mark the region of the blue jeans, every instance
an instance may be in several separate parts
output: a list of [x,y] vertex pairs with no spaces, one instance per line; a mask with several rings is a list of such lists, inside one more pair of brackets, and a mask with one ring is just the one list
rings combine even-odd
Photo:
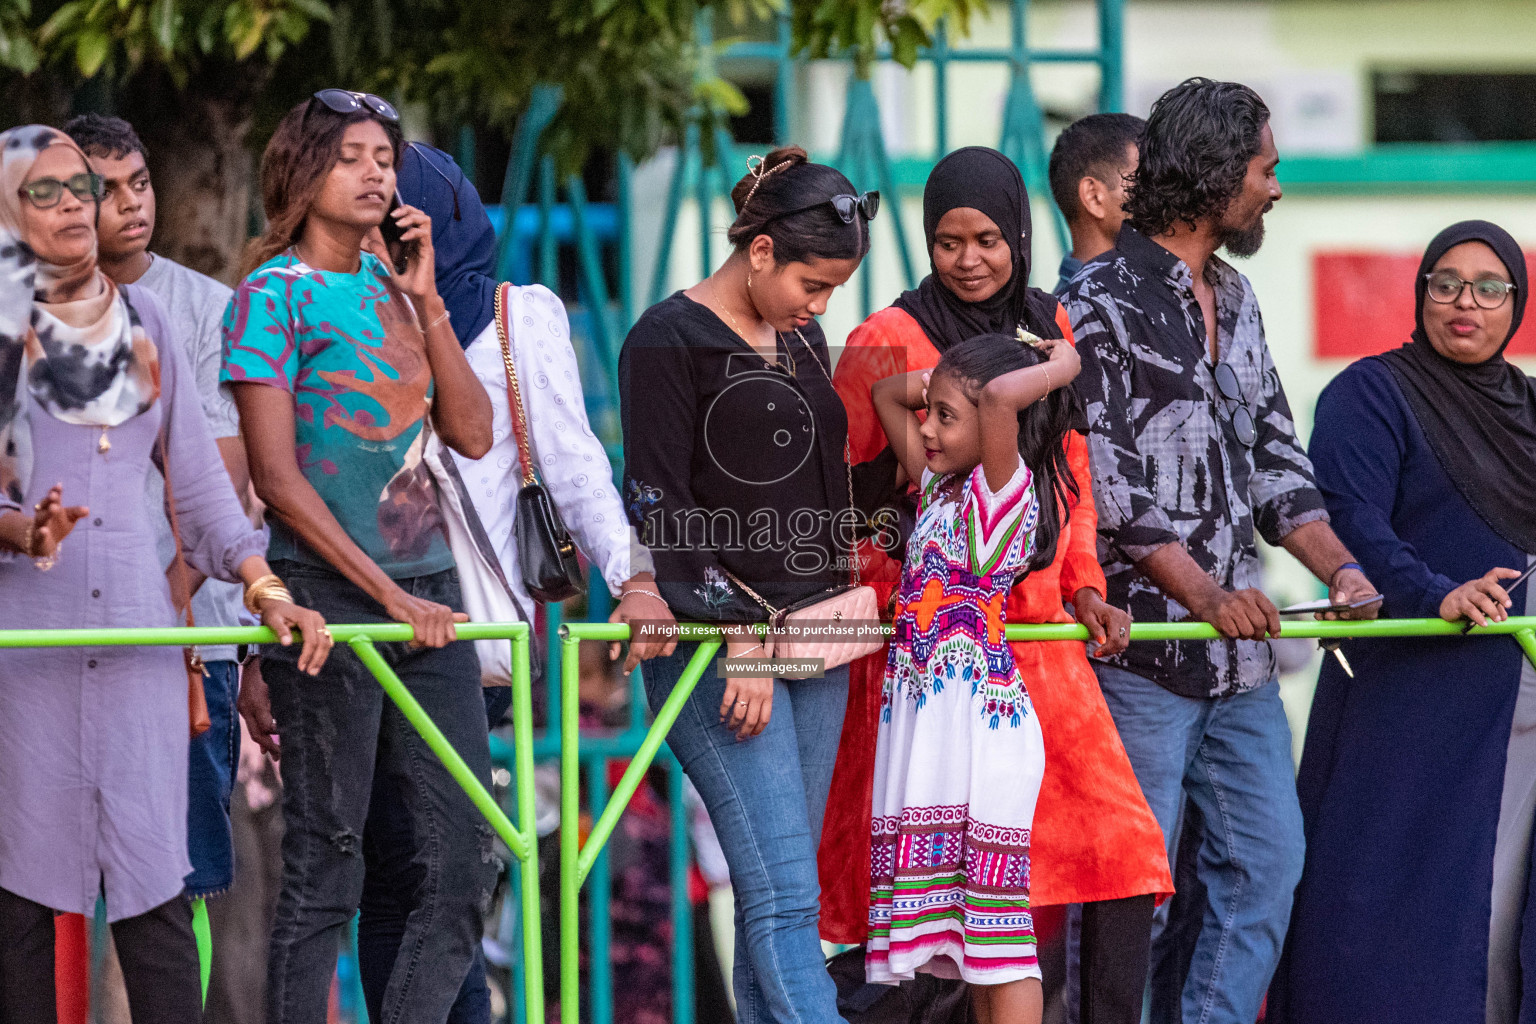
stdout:
[[[1198,699],[1176,695],[1140,675],[1112,666],[1094,664],[1099,683],[1147,802],[1165,835],[1170,863],[1175,862],[1181,811],[1186,792],[1205,818],[1197,873],[1208,891],[1204,919],[1177,1005],[1153,995],[1152,1024],[1252,1024],[1277,966],[1303,861],[1304,841],[1288,724],[1275,679],[1254,690],[1228,698]],[[1166,919],[1166,902],[1154,922],[1153,963],[1162,959],[1158,935]]]
[[[283,738],[283,877],[273,926],[268,967],[268,1024],[323,1024],[342,931],[360,904],[364,885],[364,834],[376,773],[388,774],[403,804],[408,827],[398,839],[417,872],[418,885],[409,896],[411,908],[374,1024],[438,1024],[446,1020],[474,959],[481,934],[481,912],[496,878],[491,831],[481,815],[353,652],[339,645],[317,677],[296,670],[297,647],[263,646],[263,669]],[[472,644],[455,642],[437,650],[379,643],[380,653],[484,785],[490,785],[490,761],[479,667]],[[342,576],[330,569],[284,560],[273,565],[298,602],[340,623],[389,621],[383,607]],[[453,570],[394,581],[414,596],[460,609],[462,605],[457,573]]]
[[[775,680],[770,722],[760,735],[741,741],[719,719],[725,684],[711,661],[668,735],[668,744],[701,795],[727,861],[735,897],[736,949],[733,975],[738,1024],[831,1024],[843,1021],[836,1009],[836,988],[826,969],[818,933],[819,895],[816,853],[847,700],[848,667],[829,670],[823,679]],[[661,707],[699,645],[681,642],[673,655],[644,662],[643,677],[652,711]]]
[[234,878],[233,836],[229,809],[234,776],[239,757],[241,735],[236,707],[240,666],[235,661],[209,661],[203,683],[211,726],[207,731],[191,740],[189,752],[188,851],[193,870],[185,878],[186,895],[194,899],[222,893],[231,888]]

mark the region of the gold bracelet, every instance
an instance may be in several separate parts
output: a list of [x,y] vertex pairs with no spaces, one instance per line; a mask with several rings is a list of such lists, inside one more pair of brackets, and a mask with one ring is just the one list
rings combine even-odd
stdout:
[[260,615],[260,602],[267,599],[276,599],[290,603],[294,600],[279,576],[270,573],[260,577],[246,587],[244,598],[245,607],[253,614]]
[[1046,382],[1046,391],[1039,400],[1043,402],[1052,389],[1052,385],[1046,362],[1040,364],[1040,366],[1044,374]]

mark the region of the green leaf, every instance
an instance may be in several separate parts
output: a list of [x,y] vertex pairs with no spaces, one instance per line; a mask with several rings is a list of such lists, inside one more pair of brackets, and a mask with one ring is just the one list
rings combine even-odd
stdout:
[[86,30],[78,36],[75,46],[75,60],[82,76],[86,78],[93,78],[101,68],[110,51],[111,40],[104,32],[93,30]]
[[179,18],[175,0],[154,0],[150,8],[149,14],[150,32],[163,55],[170,55],[174,49],[176,30]]
[[85,6],[83,0],[71,0],[56,11],[39,29],[39,38],[44,44],[67,35],[81,19]]
[[286,5],[313,20],[330,23],[333,17],[333,9],[322,0],[286,0]]

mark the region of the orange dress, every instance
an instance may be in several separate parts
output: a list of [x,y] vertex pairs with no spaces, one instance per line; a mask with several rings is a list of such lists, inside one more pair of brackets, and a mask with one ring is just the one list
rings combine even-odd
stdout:
[[[1028,687],[1044,737],[1045,771],[1036,807],[1031,840],[1031,905],[1035,907],[1155,894],[1160,898],[1173,891],[1162,834],[1146,803],[1081,644],[1068,642],[1013,643],[1017,665]],[[870,871],[870,822],[876,734],[886,656],[883,651],[852,664],[848,704],[819,850],[823,939],[841,943],[863,943],[867,930]],[[834,384],[848,411],[850,455],[855,464],[875,458],[888,444],[869,398],[875,380],[936,365],[940,356],[916,321],[904,311],[893,307],[878,311],[851,333],[834,373]],[[1105,581],[1096,556],[1096,520],[1087,447],[1082,435],[1072,433],[1066,443],[1068,460],[1082,494],[1062,532],[1053,565],[1027,576],[1009,595],[1005,619],[1010,623],[1072,622],[1062,605],[1084,586],[1104,595]],[[861,551],[863,580],[875,587],[883,606],[899,579],[900,563],[866,545]],[[1059,306],[1056,321],[1070,341],[1072,332]]]

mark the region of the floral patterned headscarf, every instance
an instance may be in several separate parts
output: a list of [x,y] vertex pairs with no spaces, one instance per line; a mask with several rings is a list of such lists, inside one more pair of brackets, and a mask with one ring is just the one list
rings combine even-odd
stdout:
[[[20,507],[32,475],[33,455],[28,421],[29,396],[53,417],[72,424],[107,427],[119,425],[149,408],[159,395],[158,354],[131,307],[113,283],[98,269],[95,247],[75,265],[59,266],[38,259],[26,235],[22,191],[41,152],[51,146],[66,146],[80,154],[82,169],[89,166],[77,145],[65,133],[37,124],[0,132],[0,507]],[[80,286],[94,276],[100,287]],[[86,296],[61,301],[68,294]]]

